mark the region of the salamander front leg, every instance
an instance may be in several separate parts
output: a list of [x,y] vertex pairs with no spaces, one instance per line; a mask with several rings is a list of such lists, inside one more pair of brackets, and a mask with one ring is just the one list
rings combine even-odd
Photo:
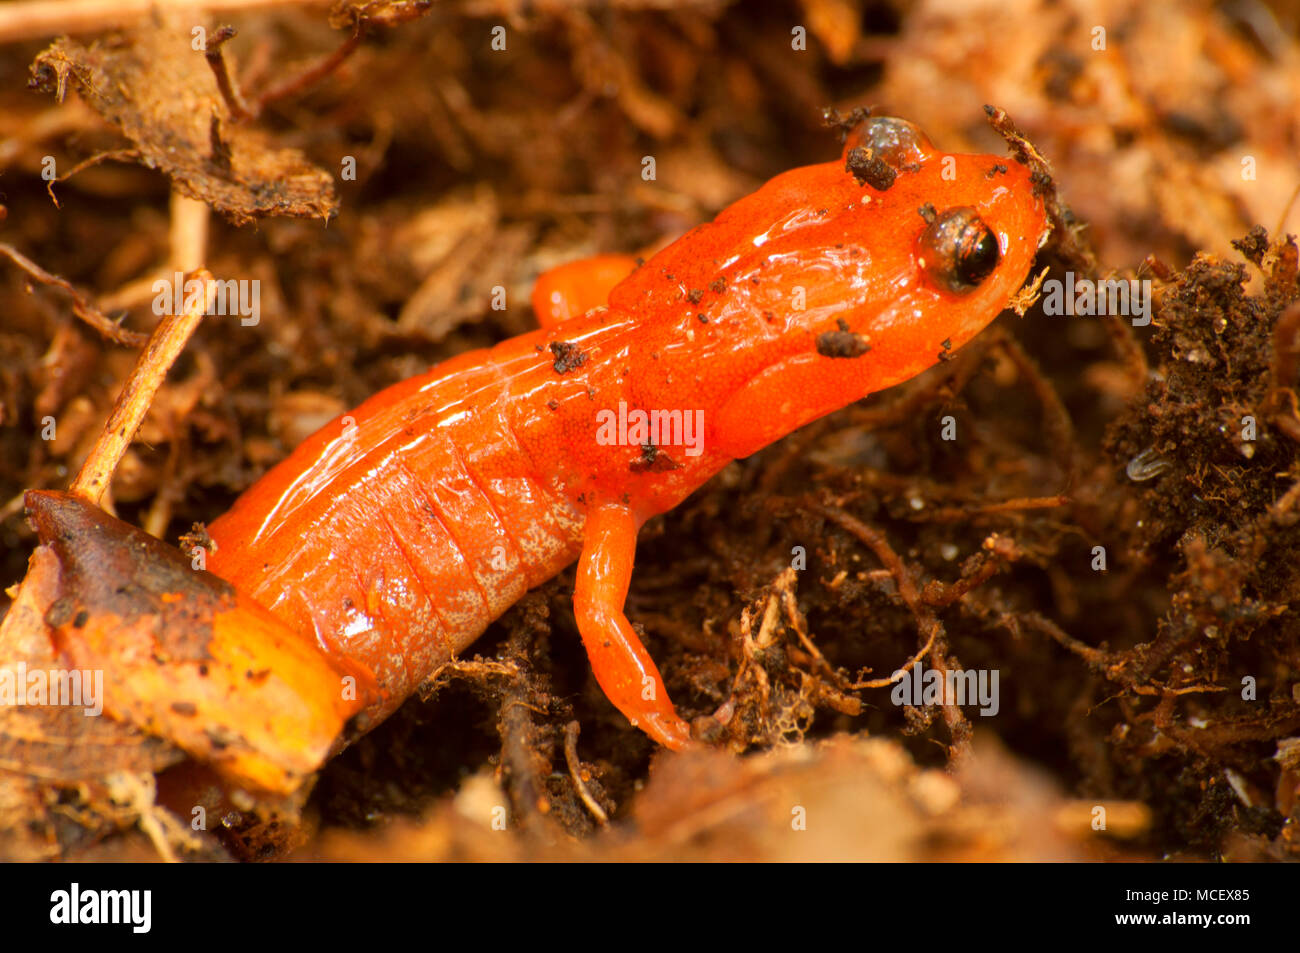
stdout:
[[638,259],[632,255],[606,254],[570,262],[551,269],[538,278],[532,294],[532,303],[539,326],[552,329],[567,320],[607,303],[611,290],[637,267]]
[[574,599],[576,620],[597,681],[608,698],[633,723],[661,744],[674,750],[691,745],[690,727],[676,714],[657,668],[631,626],[623,611],[634,559],[637,528],[634,517],[625,505],[606,504],[593,507],[586,520],[583,550],[578,567]]

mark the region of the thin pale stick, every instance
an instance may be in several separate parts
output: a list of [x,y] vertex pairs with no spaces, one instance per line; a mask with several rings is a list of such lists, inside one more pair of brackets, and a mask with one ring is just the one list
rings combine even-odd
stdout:
[[116,468],[144,418],[154,397],[166,374],[211,305],[216,292],[211,274],[205,269],[198,269],[188,279],[204,282],[204,294],[201,300],[195,301],[181,314],[167,315],[154,331],[125,384],[109,419],[77,476],[69,488],[71,492],[99,505]]

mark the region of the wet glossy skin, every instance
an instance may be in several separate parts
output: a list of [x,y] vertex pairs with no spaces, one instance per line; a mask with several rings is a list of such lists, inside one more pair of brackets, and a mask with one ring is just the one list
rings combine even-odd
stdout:
[[[615,706],[662,744],[680,748],[691,739],[623,612],[638,528],[647,519],[674,506],[731,460],[748,455],[812,420],[923,371],[979,333],[1022,285],[1048,224],[1025,167],[1003,157],[940,154],[906,124],[877,120],[866,132],[899,174],[887,190],[860,183],[840,161],[788,171],[675,242],[614,285],[628,265],[605,255],[586,271],[577,264],[543,277],[534,298],[540,319],[554,325],[462,356],[384,391],[310,438],[251,488],[208,531],[218,546],[207,566],[327,649],[370,667],[387,695],[369,714],[385,717],[438,666],[470,643],[520,596],[580,557],[574,610],[598,680]],[[616,414],[623,411],[679,411],[703,422],[698,456],[663,435],[659,446],[609,445],[598,440],[600,411]],[[957,242],[964,273],[981,277],[967,288],[954,278],[954,248],[934,237],[949,209],[970,209],[945,235]],[[555,307],[579,315],[555,323]]]

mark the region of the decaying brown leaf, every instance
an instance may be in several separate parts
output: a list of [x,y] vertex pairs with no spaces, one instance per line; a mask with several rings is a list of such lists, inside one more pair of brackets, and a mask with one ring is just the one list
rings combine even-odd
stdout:
[[338,201],[332,177],[297,150],[277,148],[270,136],[235,121],[201,52],[193,50],[189,30],[146,25],[86,45],[64,37],[37,56],[32,68],[34,84],[62,99],[71,83],[96,111],[136,145],[142,164],[162,170],[185,195],[206,202],[236,224],[246,224],[262,216],[284,216],[329,219],[337,213]]
[[59,560],[58,586],[40,621],[51,630],[54,644],[76,669],[101,672],[112,689],[104,700],[107,712],[148,732],[173,740],[179,747],[253,790],[290,795],[325,759],[346,721],[365,704],[374,680],[359,667],[325,658],[315,646],[303,642],[261,607],[236,594],[234,588],[211,574],[195,571],[190,561],[178,551],[69,494],[33,492],[26,499],[39,535]]

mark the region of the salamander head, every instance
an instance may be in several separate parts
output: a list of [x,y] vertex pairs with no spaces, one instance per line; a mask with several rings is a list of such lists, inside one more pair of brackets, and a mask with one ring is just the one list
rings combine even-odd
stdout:
[[[843,324],[874,352],[871,391],[910,377],[959,348],[995,318],[1026,279],[1036,251],[1048,234],[1047,214],[1029,168],[1007,157],[940,153],[917,127],[896,118],[878,117],[865,121],[845,143],[842,167],[822,166],[805,184],[820,191],[826,215],[781,234],[766,246],[769,261],[781,270],[782,281],[805,289],[804,311],[787,311],[788,328],[816,336],[839,332]],[[783,254],[785,244],[802,249],[798,257]]]
[[875,118],[864,123],[846,143],[841,162],[792,170],[726,211],[700,234],[695,252],[718,261],[730,292],[705,316],[724,325],[730,320],[743,322],[749,376],[725,402],[724,417],[762,416],[771,423],[750,424],[744,449],[772,439],[863,396],[905,380],[948,357],[993,320],[1025,282],[1035,254],[1050,230],[1045,204],[1029,167],[1005,156],[940,153],[916,127],[895,118]]

